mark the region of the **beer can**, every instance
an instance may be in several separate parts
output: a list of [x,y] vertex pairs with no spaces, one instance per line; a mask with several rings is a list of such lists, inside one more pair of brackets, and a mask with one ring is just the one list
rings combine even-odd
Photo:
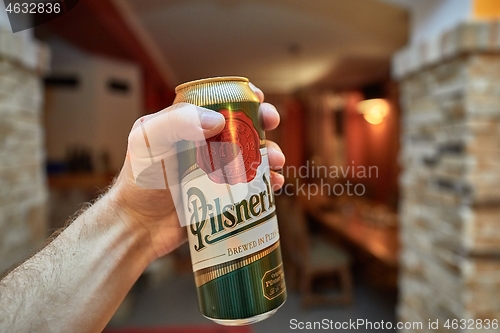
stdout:
[[178,147],[182,195],[192,263],[200,310],[204,316],[222,325],[247,325],[270,317],[286,301],[286,291],[274,197],[270,181],[270,172],[264,131],[258,118],[259,99],[250,87],[248,79],[241,77],[216,77],[189,82],[177,86],[174,104],[184,102],[193,104],[219,112],[224,115],[226,122],[224,129],[218,135],[203,142],[179,142]]

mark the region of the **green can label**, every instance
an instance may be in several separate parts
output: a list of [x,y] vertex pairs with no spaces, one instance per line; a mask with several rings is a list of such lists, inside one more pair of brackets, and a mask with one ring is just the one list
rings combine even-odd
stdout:
[[284,274],[283,267],[281,263],[279,266],[271,270],[267,271],[262,279],[262,287],[264,296],[269,300],[271,300],[279,296],[285,291]]

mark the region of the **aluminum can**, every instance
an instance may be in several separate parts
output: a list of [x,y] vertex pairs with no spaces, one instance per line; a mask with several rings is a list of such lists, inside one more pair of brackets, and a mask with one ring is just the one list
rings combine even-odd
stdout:
[[180,142],[178,146],[183,202],[192,263],[200,310],[204,316],[222,325],[247,325],[270,317],[286,301],[286,291],[274,197],[270,181],[270,175],[265,136],[258,117],[259,99],[250,87],[248,79],[241,77],[218,77],[189,82],[177,86],[174,104],[184,102],[193,104],[222,113],[227,121],[221,133],[203,142]]

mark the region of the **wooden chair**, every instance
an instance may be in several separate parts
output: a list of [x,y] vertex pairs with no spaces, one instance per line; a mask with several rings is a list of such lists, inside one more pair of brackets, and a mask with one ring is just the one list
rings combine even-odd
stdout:
[[[304,211],[298,200],[283,195],[277,198],[278,217],[280,229],[280,236],[283,247],[285,266],[289,265],[288,273],[293,276],[286,276],[287,282],[296,283],[301,295],[302,306],[343,304],[348,306],[352,301],[352,279],[350,269],[350,255],[341,248],[330,243],[320,237],[311,236]],[[338,282],[337,292],[333,294],[323,291],[319,292],[315,290],[320,277],[325,278],[330,282]]]

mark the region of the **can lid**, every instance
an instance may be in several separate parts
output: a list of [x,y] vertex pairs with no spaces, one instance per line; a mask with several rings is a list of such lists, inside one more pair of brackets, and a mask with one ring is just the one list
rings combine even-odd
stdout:
[[211,82],[232,81],[236,81],[249,82],[249,79],[245,77],[237,76],[224,76],[222,77],[216,77],[201,79],[196,80],[187,82],[176,86],[175,90],[176,94],[179,90],[183,89],[188,86],[202,84]]

